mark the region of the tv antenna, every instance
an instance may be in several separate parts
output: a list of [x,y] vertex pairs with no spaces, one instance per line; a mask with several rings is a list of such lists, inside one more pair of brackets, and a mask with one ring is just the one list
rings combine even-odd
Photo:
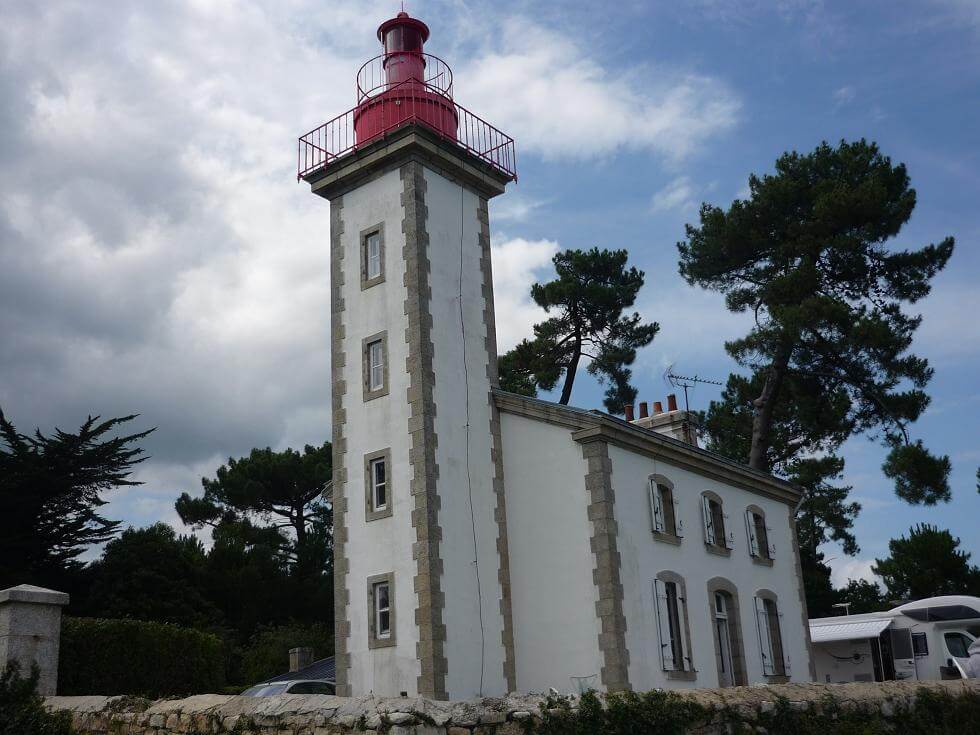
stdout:
[[674,365],[672,364],[665,370],[664,377],[665,381],[673,387],[680,387],[684,389],[685,403],[685,410],[689,412],[689,396],[688,392],[690,388],[694,388],[698,384],[707,384],[719,386],[724,385],[720,382],[702,378],[697,373],[694,377],[679,375],[674,372]]

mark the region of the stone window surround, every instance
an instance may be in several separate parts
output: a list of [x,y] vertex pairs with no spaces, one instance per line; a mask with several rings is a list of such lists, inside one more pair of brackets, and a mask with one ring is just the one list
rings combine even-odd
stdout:
[[[662,474],[655,473],[648,476],[648,483],[652,483],[653,487],[648,486],[650,492],[658,492],[659,490],[656,485],[663,485],[669,488],[673,505],[674,533],[667,531],[659,531],[652,529],[653,537],[658,541],[678,546],[682,543],[683,535],[676,532],[682,527],[682,523],[677,514],[678,504],[674,495],[675,489],[674,483]],[[653,508],[651,504],[651,516],[653,513]]]
[[[365,521],[368,522],[393,516],[392,472],[391,447],[369,453],[364,455],[365,487]],[[372,462],[377,459],[385,459],[386,508],[374,510],[374,480],[372,470]]]
[[[368,644],[369,649],[383,648],[396,646],[396,626],[395,585],[394,572],[387,573],[370,576],[367,580]],[[374,594],[375,586],[381,583],[388,583],[389,605],[389,637],[379,638],[376,634],[376,616]]]
[[[686,665],[692,668],[681,671],[675,670],[664,671],[669,680],[693,681],[697,680],[697,671],[694,667],[694,660],[689,620],[688,601],[686,585],[683,577],[674,572],[666,570],[658,573],[655,578],[664,583],[672,582],[677,585],[678,593],[678,600],[683,603],[681,607],[681,614],[687,657]],[[655,609],[657,609],[657,601],[654,599]]]
[[[387,331],[383,331],[367,337],[362,340],[362,368],[363,398],[365,402],[388,395],[389,391],[389,367],[390,361],[389,356]],[[370,383],[369,346],[380,341],[382,345],[383,365],[383,384],[381,388],[371,391]]]
[[[764,588],[756,591],[754,597],[764,600],[770,600],[775,604],[777,613],[777,623],[782,616],[782,614],[779,610],[778,596],[773,591]],[[767,675],[762,673],[767,682],[771,684],[786,683],[790,681],[790,677],[787,673]],[[781,645],[784,659],[782,663],[785,673],[785,642],[782,635],[782,626],[780,621],[779,624],[780,628],[779,632]],[[757,613],[753,605],[753,615],[757,617]],[[757,618],[754,624],[759,625]]]
[[716,664],[720,675],[721,650],[717,635],[715,635],[715,594],[720,592],[728,594],[729,607],[728,611],[729,633],[732,648],[731,655],[735,686],[745,686],[748,682],[745,666],[744,647],[744,640],[741,622],[741,614],[738,596],[738,588],[729,580],[722,577],[715,577],[707,581],[707,587],[709,610],[709,619],[712,625],[712,638],[714,642]]
[[[379,284],[385,281],[386,267],[385,234],[383,221],[359,232],[360,270],[360,285],[362,291]],[[373,278],[368,278],[368,259],[367,240],[369,236],[376,233],[379,237],[380,257],[380,274]]]
[[[724,530],[725,532],[719,543],[718,533],[715,533],[715,543],[710,543],[705,535],[704,542],[705,547],[708,552],[720,556],[731,557],[731,549],[727,545],[727,539],[730,529],[726,526]],[[707,498],[717,503],[720,507],[722,516],[724,517],[724,500],[716,493],[710,490],[706,490],[701,493],[699,498],[701,505],[700,511],[702,515],[702,526],[704,526],[703,513],[703,499]]]
[[760,554],[752,554],[751,547],[751,540],[747,538],[748,551],[754,563],[761,566],[771,567],[775,564],[769,549],[770,544],[768,534],[769,528],[766,524],[766,513],[762,508],[756,505],[749,505],[746,509],[746,513],[751,513],[761,517],[764,526],[766,526],[766,540],[765,549],[757,538]]

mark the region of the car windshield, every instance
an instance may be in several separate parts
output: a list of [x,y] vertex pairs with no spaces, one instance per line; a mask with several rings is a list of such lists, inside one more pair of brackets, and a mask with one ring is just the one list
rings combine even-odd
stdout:
[[255,696],[259,697],[266,696],[273,696],[284,693],[288,684],[265,684],[255,686],[248,689],[242,693],[242,696]]

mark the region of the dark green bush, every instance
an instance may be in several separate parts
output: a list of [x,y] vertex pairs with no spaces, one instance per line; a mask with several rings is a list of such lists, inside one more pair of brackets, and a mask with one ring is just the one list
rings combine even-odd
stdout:
[[171,624],[132,620],[116,620],[89,618],[65,618],[62,630],[59,675],[59,694],[137,695],[155,698],[170,696],[220,692],[225,684],[225,654],[222,640],[211,634]]
[[0,675],[0,735],[73,735],[70,717],[67,713],[51,713],[44,709],[42,699],[36,692],[38,673],[36,667],[26,679],[20,676],[19,664],[11,661]]
[[771,712],[757,712],[748,722],[734,709],[717,712],[698,705],[673,692],[655,691],[640,693],[629,692],[611,695],[603,703],[593,691],[583,695],[578,708],[573,710],[566,698],[551,698],[542,706],[541,721],[529,730],[544,735],[680,735],[695,731],[712,721],[727,725],[730,733],[748,733],[765,732],[769,735],[936,735],[957,735],[980,732],[980,692],[974,691],[955,696],[948,693],[920,689],[912,706],[898,705],[886,714],[873,705],[862,709],[843,709],[830,696],[816,708],[797,710],[785,699],[778,699]]
[[334,654],[332,629],[324,624],[291,623],[284,625],[262,629],[254,635],[247,645],[240,652],[239,660],[231,664],[229,678],[231,682],[244,686],[250,686],[288,671],[289,663],[288,650],[297,647],[313,647],[316,660]]

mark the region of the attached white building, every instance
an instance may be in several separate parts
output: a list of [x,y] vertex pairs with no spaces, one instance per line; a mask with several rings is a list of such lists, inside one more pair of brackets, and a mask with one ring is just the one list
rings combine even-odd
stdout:
[[420,51],[429,29],[403,13],[378,29],[386,49],[378,68],[387,82],[363,92],[358,107],[300,138],[300,175],[330,204],[336,664],[338,693],[464,698],[518,691],[711,686],[812,679],[806,612],[792,519],[799,494],[792,486],[696,447],[687,412],[671,411],[632,422],[505,393],[498,389],[488,204],[514,177],[512,140],[452,102],[448,66]]

